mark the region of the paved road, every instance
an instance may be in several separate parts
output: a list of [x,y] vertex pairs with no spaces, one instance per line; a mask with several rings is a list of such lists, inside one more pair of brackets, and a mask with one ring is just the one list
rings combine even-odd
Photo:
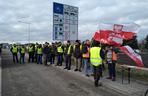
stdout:
[[2,55],[2,96],[121,96],[121,95],[103,87],[96,88],[93,86],[93,82],[88,79],[83,78],[71,73],[72,72],[65,71],[53,66],[46,67],[42,65],[33,64],[33,63],[21,65],[22,64],[14,64],[12,63],[11,54],[7,52],[9,51],[4,51]]

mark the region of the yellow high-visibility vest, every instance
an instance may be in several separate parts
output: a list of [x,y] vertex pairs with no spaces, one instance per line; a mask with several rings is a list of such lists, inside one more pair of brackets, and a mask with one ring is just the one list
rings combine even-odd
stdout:
[[37,50],[37,54],[42,54],[43,52],[42,48],[38,48]]
[[30,47],[28,48],[30,53],[31,52],[33,51],[33,47]]
[[25,48],[21,48],[21,53],[25,53]]
[[67,55],[68,54],[70,54],[71,49],[72,45],[70,45],[68,49]]
[[35,46],[35,51],[37,51],[37,46]]
[[75,52],[75,49],[76,45],[73,45],[73,49]]
[[82,51],[82,43],[80,46],[80,51]]
[[92,65],[97,66],[102,65],[102,59],[100,55],[100,52],[101,48],[99,47],[92,47],[90,50],[90,61]]
[[18,50],[16,49],[18,48],[13,46],[12,51],[13,53],[17,53]]
[[64,53],[63,52],[62,46],[58,46],[60,47],[57,47],[57,51],[60,53]]
[[[76,45],[73,45],[73,49],[75,52]],[[80,46],[80,51],[82,51],[82,43]]]

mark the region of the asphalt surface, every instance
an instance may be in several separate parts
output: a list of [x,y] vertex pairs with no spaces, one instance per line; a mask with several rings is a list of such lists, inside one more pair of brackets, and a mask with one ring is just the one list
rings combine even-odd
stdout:
[[83,78],[71,73],[67,71],[62,70],[54,66],[51,66],[47,67],[43,65],[39,65],[34,63],[27,63],[23,65],[19,64],[15,64],[12,62],[12,58],[11,53],[5,50],[2,55],[2,96],[121,96],[120,94],[113,91],[102,86],[97,88],[95,87],[94,86],[93,82],[88,79]]

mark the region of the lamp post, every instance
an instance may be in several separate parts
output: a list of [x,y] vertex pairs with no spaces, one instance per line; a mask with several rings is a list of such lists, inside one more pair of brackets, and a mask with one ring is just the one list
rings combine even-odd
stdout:
[[23,23],[28,25],[28,43],[30,43],[30,24],[32,23],[29,22],[19,21],[17,22]]

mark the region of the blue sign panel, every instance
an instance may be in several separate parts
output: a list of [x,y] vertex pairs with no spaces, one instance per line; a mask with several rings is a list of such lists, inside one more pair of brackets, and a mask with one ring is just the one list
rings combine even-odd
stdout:
[[63,40],[61,41],[68,40],[74,40],[78,39],[78,7],[71,6],[69,5],[62,4],[54,2],[53,3],[53,40]]
[[59,14],[63,14],[63,10],[64,8],[63,4],[57,3],[54,2],[53,5],[54,9],[53,7],[53,12]]

